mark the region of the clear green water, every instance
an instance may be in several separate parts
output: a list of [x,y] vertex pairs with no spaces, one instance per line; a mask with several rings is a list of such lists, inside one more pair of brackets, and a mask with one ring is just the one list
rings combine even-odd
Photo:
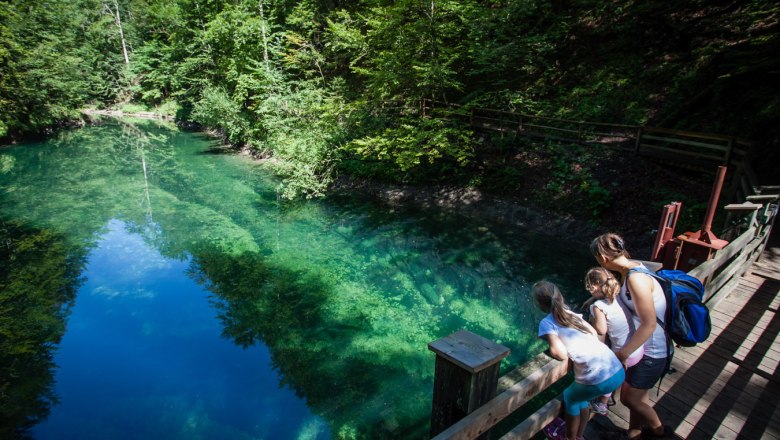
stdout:
[[581,278],[591,261],[583,246],[439,210],[389,207],[371,200],[345,197],[291,204],[277,199],[277,183],[260,165],[222,149],[208,137],[146,122],[123,121],[66,132],[48,142],[0,148],[0,310],[3,401],[0,409],[4,433],[21,426],[38,439],[143,438],[229,439],[426,438],[435,361],[426,344],[463,328],[510,347],[513,354],[501,364],[504,372],[543,350],[535,336],[539,316],[529,296],[529,285],[544,276],[563,285],[570,299],[582,299]]

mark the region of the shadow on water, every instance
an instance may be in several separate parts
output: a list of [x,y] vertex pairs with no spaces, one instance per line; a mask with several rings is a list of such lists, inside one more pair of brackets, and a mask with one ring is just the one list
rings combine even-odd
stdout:
[[0,438],[28,438],[27,430],[47,417],[57,400],[54,390],[54,373],[56,366],[53,360],[53,352],[65,331],[67,315],[74,303],[77,292],[83,281],[81,274],[85,261],[86,249],[69,246],[64,238],[51,230],[32,228],[18,221],[7,221],[0,218],[0,327],[2,331],[0,338]]
[[224,155],[235,155],[236,151],[229,147],[225,145],[215,145],[196,154],[200,155],[211,155],[215,156]]
[[423,438],[427,432],[427,420],[420,418],[420,406],[427,404],[427,387],[420,384],[420,370],[430,361],[424,352],[407,352],[385,353],[386,359],[376,358],[374,350],[360,348],[361,341],[372,338],[371,318],[359,307],[332,310],[334,286],[315,271],[296,271],[278,267],[257,253],[246,253],[236,256],[227,256],[218,249],[198,248],[193,255],[191,276],[214,293],[213,303],[224,326],[223,335],[244,347],[262,343],[269,347],[274,367],[280,373],[281,385],[290,387],[332,425],[334,437],[343,438]]

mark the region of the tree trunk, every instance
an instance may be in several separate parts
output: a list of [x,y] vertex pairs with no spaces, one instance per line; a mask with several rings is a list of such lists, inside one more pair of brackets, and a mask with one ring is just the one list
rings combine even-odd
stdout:
[[263,0],[259,0],[259,9],[261,21],[261,28],[263,44],[263,57],[265,65],[266,71],[270,73],[269,59],[268,54],[268,48],[266,30],[266,21],[264,15]]
[[126,41],[124,36],[123,29],[121,21],[120,12],[119,6],[117,0],[113,0],[114,7],[113,11],[110,5],[104,3],[104,6],[112,16],[116,25],[118,28],[120,36],[123,54],[126,65],[129,65],[129,57],[127,49]]

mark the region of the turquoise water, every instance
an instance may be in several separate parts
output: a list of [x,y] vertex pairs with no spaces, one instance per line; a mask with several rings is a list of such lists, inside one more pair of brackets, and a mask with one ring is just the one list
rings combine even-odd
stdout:
[[25,427],[34,439],[103,438],[238,439],[426,438],[435,360],[426,344],[463,328],[510,347],[513,354],[501,364],[505,372],[543,349],[534,335],[540,317],[529,296],[530,284],[543,277],[559,282],[574,301],[583,299],[580,279],[592,261],[582,246],[440,210],[392,207],[356,196],[292,203],[278,199],[278,182],[258,164],[229,152],[212,139],[150,122],[121,121],[65,132],[49,142],[0,148],[0,260],[0,321],[8,328],[0,342],[2,381],[7,398],[0,407],[4,432]]

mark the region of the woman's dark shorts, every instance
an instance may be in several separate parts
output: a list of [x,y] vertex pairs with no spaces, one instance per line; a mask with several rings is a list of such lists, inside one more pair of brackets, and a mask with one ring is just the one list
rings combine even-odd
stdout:
[[627,369],[626,374],[626,382],[632,387],[638,389],[651,389],[659,380],[665,371],[666,367],[666,358],[660,358],[660,359],[644,356],[637,364]]

